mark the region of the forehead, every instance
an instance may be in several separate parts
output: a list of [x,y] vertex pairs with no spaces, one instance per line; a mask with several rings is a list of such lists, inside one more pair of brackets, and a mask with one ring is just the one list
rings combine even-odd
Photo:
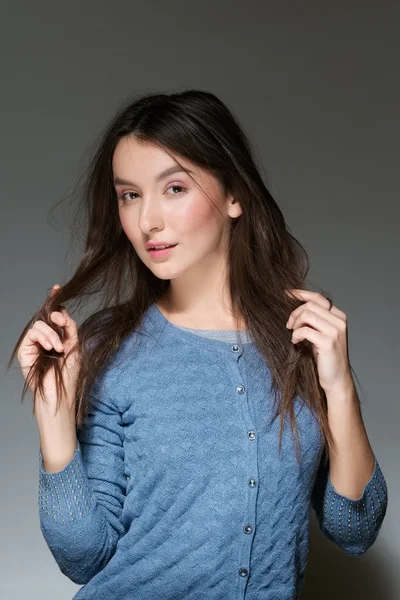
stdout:
[[186,168],[199,175],[203,170],[198,167],[186,159],[181,157],[176,157],[159,146],[151,142],[140,141],[132,137],[126,136],[119,141],[115,149],[112,162],[113,166],[114,174],[121,175],[131,173],[152,174],[156,175],[163,169],[178,165],[177,161]]

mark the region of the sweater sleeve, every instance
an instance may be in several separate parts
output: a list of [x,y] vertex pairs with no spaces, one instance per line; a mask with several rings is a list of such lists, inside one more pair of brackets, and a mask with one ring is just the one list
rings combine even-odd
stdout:
[[124,429],[121,415],[110,399],[105,387],[96,394],[93,387],[90,393],[88,418],[77,432],[77,445],[73,458],[61,471],[53,473],[44,470],[42,453],[39,449],[39,506],[40,528],[47,544],[62,573],[78,585],[86,583],[97,573],[103,569],[115,552],[118,540],[125,532],[121,517],[126,491],[126,480],[124,466]]
[[325,464],[325,449],[322,454],[321,462],[319,466],[311,496],[311,505],[315,512],[321,531],[333,542],[349,555],[358,556],[364,554],[376,539],[386,513],[388,500],[387,487],[386,482],[376,457],[374,453],[374,470],[359,499],[352,499],[337,493],[330,479],[329,472],[329,459]]

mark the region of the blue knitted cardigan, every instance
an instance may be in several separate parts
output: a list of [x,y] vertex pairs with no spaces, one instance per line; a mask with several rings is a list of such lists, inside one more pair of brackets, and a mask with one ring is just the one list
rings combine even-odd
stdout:
[[387,486],[375,455],[374,472],[357,501],[337,493],[330,480],[323,447],[323,437],[316,419],[299,396],[294,401],[301,446],[301,461],[298,465],[289,422],[286,422],[280,455],[278,451],[279,416],[274,418],[270,369],[246,331],[232,331],[230,340],[218,331],[208,337],[170,323],[154,303],[146,312],[139,328],[121,344],[109,367],[98,376],[92,389],[88,421],[77,431],[78,441],[74,456],[64,469],[54,474],[44,471],[42,455],[39,449],[39,512],[41,532],[62,574],[81,586],[73,600],[297,600],[303,587],[309,544],[309,513],[312,506],[323,534],[349,555],[361,555],[374,543],[387,509]]

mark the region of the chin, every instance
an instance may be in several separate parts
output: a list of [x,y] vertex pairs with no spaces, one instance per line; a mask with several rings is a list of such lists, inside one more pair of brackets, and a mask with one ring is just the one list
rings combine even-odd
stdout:
[[167,271],[168,270],[162,267],[165,267],[161,264],[159,268],[157,265],[150,265],[143,261],[145,265],[153,274],[155,276],[159,279],[164,280],[168,280],[173,279],[179,276],[179,274],[175,274]]
[[151,268],[149,267],[153,274],[159,279],[169,281],[167,280],[172,280],[176,279],[181,276],[182,276],[183,272],[178,272],[175,270],[170,269],[172,270],[167,271],[167,269],[159,269]]
[[162,280],[166,280],[166,281],[170,280],[170,277],[164,276],[166,277],[161,276],[153,271],[153,273],[158,279]]

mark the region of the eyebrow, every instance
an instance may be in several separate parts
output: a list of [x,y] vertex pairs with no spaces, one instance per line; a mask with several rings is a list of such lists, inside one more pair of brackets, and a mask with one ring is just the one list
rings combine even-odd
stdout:
[[[170,175],[177,172],[181,172],[194,174],[194,172],[189,169],[185,171],[183,168],[178,165],[175,165],[171,167],[158,174],[155,179],[158,182]],[[137,186],[134,182],[123,179],[119,177],[115,177],[114,182],[114,186],[119,185],[128,185]]]

